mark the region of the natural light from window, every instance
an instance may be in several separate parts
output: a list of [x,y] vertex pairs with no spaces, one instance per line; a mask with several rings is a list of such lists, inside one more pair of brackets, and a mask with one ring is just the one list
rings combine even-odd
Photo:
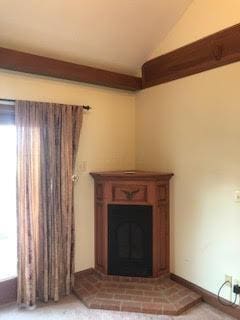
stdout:
[[11,278],[16,277],[17,271],[17,239],[16,216],[16,133],[14,125],[0,125],[0,148],[1,152],[0,161],[0,281]]

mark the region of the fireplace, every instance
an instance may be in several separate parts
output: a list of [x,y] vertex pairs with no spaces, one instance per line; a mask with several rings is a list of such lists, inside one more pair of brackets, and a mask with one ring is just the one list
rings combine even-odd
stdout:
[[110,275],[152,277],[157,277],[169,273],[169,181],[173,174],[167,174],[153,172],[135,171],[119,172],[94,172],[90,174],[94,177],[95,187],[95,268],[102,273],[106,275]]
[[140,205],[121,205],[110,204],[108,207],[108,273],[111,275],[134,276],[144,276],[142,277],[152,276],[152,206]]

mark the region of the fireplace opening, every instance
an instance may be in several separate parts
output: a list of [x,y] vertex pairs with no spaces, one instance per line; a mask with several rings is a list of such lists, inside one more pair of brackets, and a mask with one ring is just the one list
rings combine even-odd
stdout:
[[108,205],[108,273],[111,275],[134,276],[141,276],[143,277],[152,276],[152,206],[140,205],[112,205]]

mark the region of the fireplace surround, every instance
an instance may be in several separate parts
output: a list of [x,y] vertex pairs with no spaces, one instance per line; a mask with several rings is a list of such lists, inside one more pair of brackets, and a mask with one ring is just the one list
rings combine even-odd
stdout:
[[115,171],[111,172],[92,172],[95,184],[95,269],[107,275],[115,275],[149,277],[157,277],[169,273],[169,182],[173,174],[142,171]]

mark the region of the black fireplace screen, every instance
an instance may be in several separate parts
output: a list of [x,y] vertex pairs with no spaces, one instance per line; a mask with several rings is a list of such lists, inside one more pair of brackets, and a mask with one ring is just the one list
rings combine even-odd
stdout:
[[143,205],[108,205],[108,273],[112,275],[135,276],[152,276],[152,207]]

